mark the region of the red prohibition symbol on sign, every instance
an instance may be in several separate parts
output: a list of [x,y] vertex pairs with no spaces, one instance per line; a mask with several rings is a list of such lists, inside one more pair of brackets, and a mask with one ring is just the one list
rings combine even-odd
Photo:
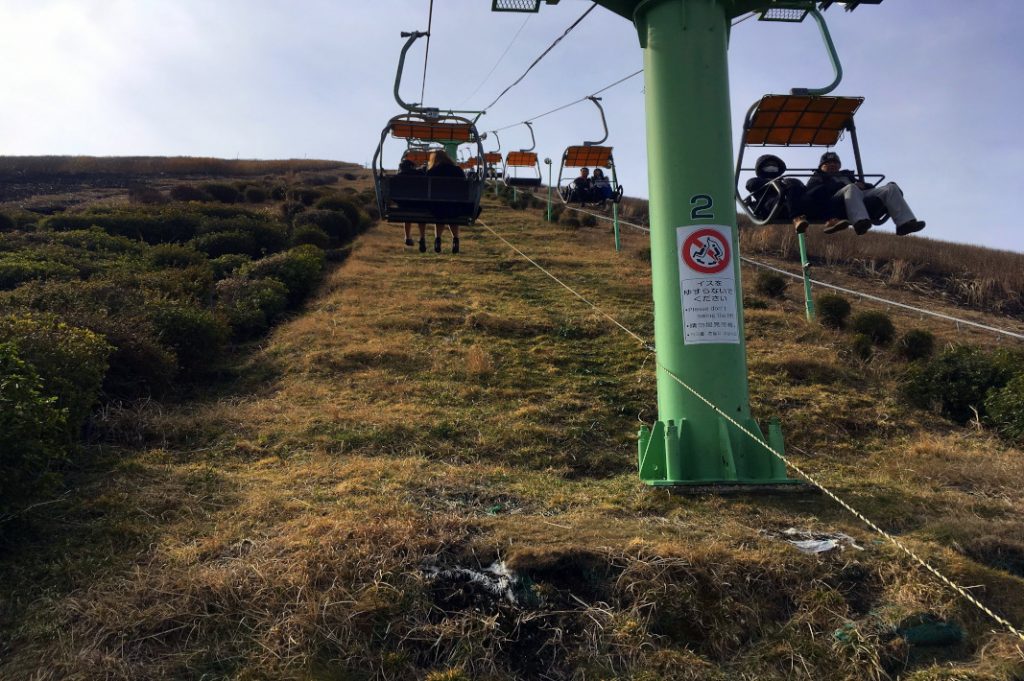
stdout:
[[687,238],[682,247],[682,257],[687,266],[696,271],[703,274],[717,274],[727,268],[730,263],[730,248],[728,240],[719,231],[711,229],[702,229],[696,231]]

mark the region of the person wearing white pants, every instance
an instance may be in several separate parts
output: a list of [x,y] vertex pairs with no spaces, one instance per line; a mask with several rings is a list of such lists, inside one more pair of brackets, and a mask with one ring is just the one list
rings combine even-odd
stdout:
[[881,201],[887,212],[897,226],[896,233],[901,236],[920,231],[925,227],[926,223],[917,219],[904,198],[903,193],[897,184],[891,182],[879,187],[873,187],[858,180],[850,170],[841,170],[841,162],[836,152],[827,152],[821,156],[819,168],[808,182],[808,191],[824,192],[829,196],[843,200],[846,213],[846,220],[837,222],[824,231],[831,233],[844,229],[852,224],[857,234],[861,235],[868,231],[873,225],[865,205],[865,199],[875,197]]

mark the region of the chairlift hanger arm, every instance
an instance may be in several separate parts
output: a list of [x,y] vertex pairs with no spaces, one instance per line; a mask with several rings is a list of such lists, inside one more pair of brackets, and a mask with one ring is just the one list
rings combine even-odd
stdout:
[[607,140],[609,133],[605,115],[603,108],[600,103],[601,98],[592,95],[587,97],[599,110],[604,131],[604,135],[600,140],[594,141],[584,141],[583,146],[598,146],[602,144]]
[[399,35],[407,40],[401,51],[394,86],[394,97],[399,106],[411,113],[416,113],[432,115],[438,115],[443,112],[450,114],[475,114],[473,120],[474,124],[485,111],[476,110],[460,110],[448,109],[442,110],[437,108],[423,107],[422,102],[416,103],[407,103],[400,96],[400,86],[407,53],[415,41],[422,37],[429,36],[429,32],[414,31],[410,32],[403,32]]
[[525,152],[534,151],[536,146],[536,142],[533,128],[532,127],[532,123],[529,121],[524,121],[523,124],[527,126],[530,132],[532,144],[529,148],[519,150]]
[[836,89],[842,80],[843,72],[842,66],[825,19],[817,9],[811,8],[807,13],[815,19],[818,25],[822,39],[825,44],[834,72],[834,79],[830,84],[822,88],[792,88],[791,93],[795,95],[825,95]]

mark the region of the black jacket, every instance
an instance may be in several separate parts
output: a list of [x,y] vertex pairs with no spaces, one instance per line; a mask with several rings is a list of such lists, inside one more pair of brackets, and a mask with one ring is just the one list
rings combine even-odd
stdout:
[[807,183],[807,190],[804,195],[803,200],[807,215],[813,219],[818,218],[834,217],[836,206],[833,200],[835,194],[849,184],[857,182],[857,178],[853,171],[847,170],[842,170],[836,173],[827,173],[819,169],[814,171]]

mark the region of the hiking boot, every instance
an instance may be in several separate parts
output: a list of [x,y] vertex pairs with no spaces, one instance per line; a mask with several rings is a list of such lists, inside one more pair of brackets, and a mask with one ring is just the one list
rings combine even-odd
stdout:
[[856,235],[862,235],[866,233],[873,225],[872,221],[866,218],[864,219],[858,220],[853,224]]
[[915,220],[908,221],[901,225],[897,226],[896,234],[901,236],[920,231],[926,226],[925,221]]
[[410,238],[407,238],[405,241],[405,246],[412,246],[414,245],[414,241]]
[[846,219],[838,218],[832,218],[827,221],[823,230],[824,234],[833,234],[847,228],[851,225]]
[[423,253],[427,250],[425,238],[421,238],[419,241],[419,252]]
[[434,241],[434,252],[437,253],[441,253],[441,237],[436,237]]
[[809,226],[809,223],[807,217],[803,215],[794,218],[793,223],[797,234],[802,234],[806,232]]
[[451,251],[454,255],[459,253],[459,238],[455,237],[457,238],[453,238]]

